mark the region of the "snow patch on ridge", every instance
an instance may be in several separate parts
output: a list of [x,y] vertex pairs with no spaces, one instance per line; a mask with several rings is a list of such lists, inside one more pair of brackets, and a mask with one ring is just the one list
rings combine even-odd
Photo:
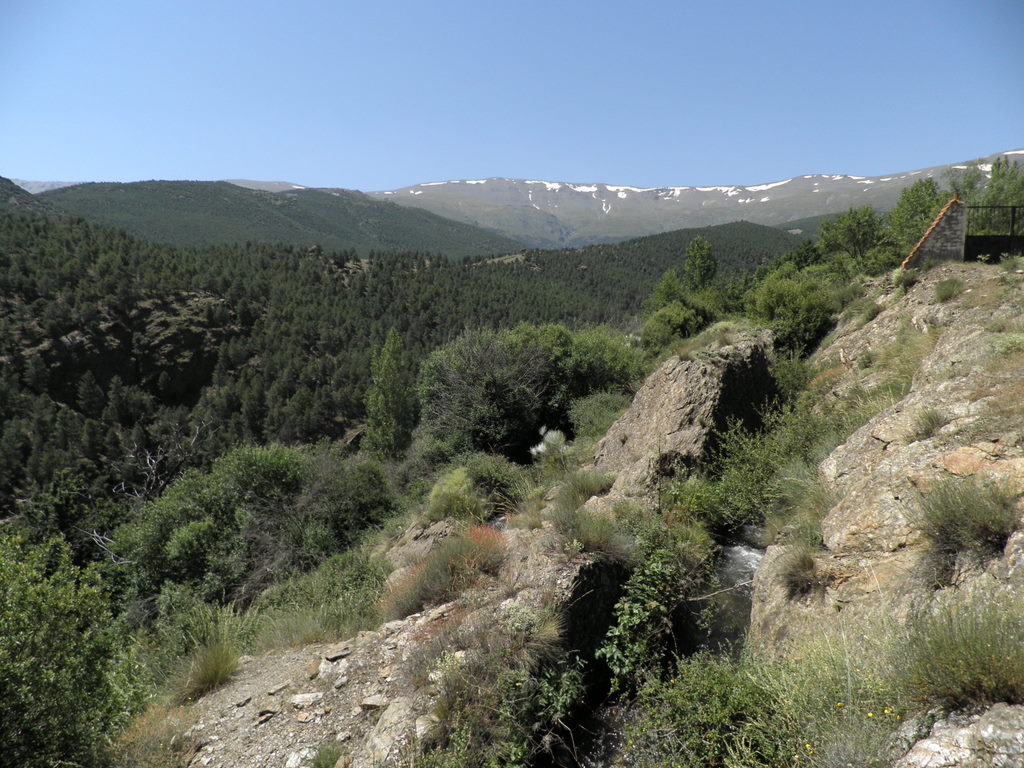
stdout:
[[789,183],[793,179],[787,179],[787,180],[771,183],[747,187],[745,188],[751,191],[756,192],[763,191]]

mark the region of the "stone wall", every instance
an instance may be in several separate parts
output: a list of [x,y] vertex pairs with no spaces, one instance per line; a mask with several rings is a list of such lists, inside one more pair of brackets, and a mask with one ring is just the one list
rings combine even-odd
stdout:
[[967,206],[954,197],[938,216],[929,229],[902,264],[903,269],[915,268],[928,261],[936,262],[943,261],[963,261],[967,216]]

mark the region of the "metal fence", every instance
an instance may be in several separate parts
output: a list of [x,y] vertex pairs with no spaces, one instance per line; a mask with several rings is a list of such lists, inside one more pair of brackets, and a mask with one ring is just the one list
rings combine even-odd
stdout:
[[999,206],[968,206],[967,225],[965,238],[964,259],[971,261],[997,259],[1003,254],[1014,254],[1024,252],[1024,205],[1001,205]]

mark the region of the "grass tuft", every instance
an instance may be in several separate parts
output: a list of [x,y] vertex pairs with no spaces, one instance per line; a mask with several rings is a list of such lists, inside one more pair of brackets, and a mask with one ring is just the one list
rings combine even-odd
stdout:
[[935,292],[935,300],[941,304],[961,294],[965,289],[965,284],[960,280],[956,278],[950,278],[936,283]]
[[999,702],[1014,704],[1024,703],[1024,604],[1020,596],[1007,596],[990,599],[958,597],[919,617],[913,622],[906,647],[906,659],[899,667],[902,671],[902,680],[912,700],[927,705],[952,709],[970,705],[984,705]]
[[179,699],[183,701],[192,701],[221,686],[231,678],[239,665],[239,654],[234,645],[224,638],[214,638],[195,650],[190,661],[186,680],[179,693]]
[[915,422],[913,435],[916,440],[924,440],[932,436],[947,423],[947,418],[939,411],[935,409],[929,408],[920,413]]
[[824,582],[821,576],[818,572],[813,550],[807,544],[799,543],[790,546],[780,559],[780,577],[786,589],[787,595],[790,599],[796,599],[810,594],[823,586]]
[[474,578],[483,573],[496,574],[505,557],[504,541],[501,532],[487,526],[478,525],[473,527],[463,535],[445,540],[440,546],[428,555],[420,565],[413,569],[390,590],[384,601],[383,611],[391,619],[403,618],[418,611],[429,604],[443,602],[452,598]]
[[1017,526],[1019,516],[1016,506],[1017,496],[1003,486],[996,483],[982,483],[972,480],[950,479],[937,485],[922,498],[916,520],[936,555],[951,560],[961,553],[967,553],[979,559],[991,558],[1001,552],[1011,534]]
[[343,754],[342,747],[335,742],[329,740],[321,744],[313,758],[311,768],[335,768],[336,764]]

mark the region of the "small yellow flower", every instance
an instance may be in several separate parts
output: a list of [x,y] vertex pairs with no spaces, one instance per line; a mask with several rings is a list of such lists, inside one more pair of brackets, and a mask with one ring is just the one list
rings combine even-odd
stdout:
[[875,715],[871,712],[868,712],[867,715],[867,717],[871,718]]

